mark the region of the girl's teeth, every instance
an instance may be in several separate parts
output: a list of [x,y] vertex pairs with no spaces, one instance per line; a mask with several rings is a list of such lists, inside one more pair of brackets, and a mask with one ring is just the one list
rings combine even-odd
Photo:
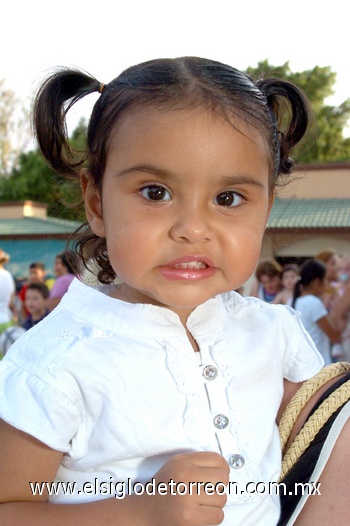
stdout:
[[185,269],[203,269],[207,267],[207,266],[204,262],[198,261],[192,261],[194,262],[190,262],[182,263],[174,265],[174,268]]

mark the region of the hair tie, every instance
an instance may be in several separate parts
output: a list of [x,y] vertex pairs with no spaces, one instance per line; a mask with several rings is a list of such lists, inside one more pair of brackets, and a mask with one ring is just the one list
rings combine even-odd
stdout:
[[104,83],[100,83],[99,90],[98,90],[101,95],[103,91],[103,90],[105,86],[105,85]]

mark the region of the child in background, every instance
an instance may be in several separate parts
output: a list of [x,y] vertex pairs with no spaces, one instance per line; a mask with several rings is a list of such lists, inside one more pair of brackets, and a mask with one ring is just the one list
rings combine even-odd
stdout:
[[299,267],[296,265],[290,264],[283,267],[282,272],[282,276],[281,278],[283,289],[277,294],[272,302],[274,304],[282,304],[286,305],[291,306],[293,301],[293,295],[296,282],[299,280]]
[[[0,430],[0,521],[9,526],[58,524],[172,526],[237,525],[272,526],[279,520],[279,498],[270,492],[250,493],[246,484],[279,479],[281,455],[276,419],[302,382],[321,368],[323,361],[293,311],[233,292],[245,283],[257,265],[266,224],[280,177],[292,171],[291,150],[304,137],[308,124],[308,106],[302,93],[287,81],[271,79],[254,81],[245,74],[227,65],[201,58],[157,59],[130,68],[106,85],[78,70],[63,69],[52,75],[41,87],[35,103],[34,118],[38,144],[51,167],[60,174],[80,178],[88,223],[82,227],[76,249],[85,265],[97,264],[100,288],[91,288],[76,278],[56,309],[14,345],[1,363],[0,414],[3,420]],[[87,145],[87,168],[70,152],[64,117],[76,101],[93,92],[101,93],[90,118]],[[32,496],[29,481],[74,483],[74,491]],[[235,486],[227,496],[218,489],[206,492],[197,485],[205,483],[220,489],[230,481]],[[152,481],[156,487],[154,494],[135,494],[139,486]],[[117,499],[118,485],[131,483],[134,493]],[[182,486],[172,494],[170,481]]]
[[321,354],[324,360],[326,365],[332,363],[331,354],[331,343],[339,343],[341,340],[341,333],[336,328],[322,300],[325,288],[326,271],[326,267],[321,261],[315,260],[310,260],[303,264],[300,271],[300,279],[295,286],[293,301],[293,307],[302,315],[301,319],[304,326],[312,338],[318,350]]
[[41,321],[49,312],[47,308],[47,301],[49,297],[49,290],[47,286],[43,283],[29,283],[26,290],[25,301],[25,305],[26,309],[29,313],[26,319],[22,325],[24,329],[28,330]]
[[282,272],[282,268],[278,262],[274,260],[263,260],[258,265],[255,272],[256,281],[253,284],[250,294],[251,296],[256,297],[268,303],[272,303],[277,295],[282,289],[282,284],[281,280]]
[[29,265],[29,275],[28,280],[22,287],[18,295],[21,302],[21,319],[25,320],[29,314],[28,310],[26,308],[25,303],[26,291],[30,283],[45,283],[46,275],[46,271],[44,263],[37,261]]
[[324,291],[322,297],[322,299],[329,313],[334,303],[339,296],[341,283],[339,279],[339,257],[337,253],[332,249],[328,249],[321,252],[314,256],[314,259],[320,261],[325,265],[326,269],[326,274],[324,284]]
[[50,291],[48,303],[48,307],[51,312],[57,306],[68,289],[75,276],[75,271],[72,265],[72,261],[76,258],[75,257],[71,250],[66,250],[56,256],[54,265],[54,269],[56,277],[55,281]]
[[350,278],[350,257],[344,255],[339,258],[338,270],[339,288],[339,295],[342,296],[346,289]]

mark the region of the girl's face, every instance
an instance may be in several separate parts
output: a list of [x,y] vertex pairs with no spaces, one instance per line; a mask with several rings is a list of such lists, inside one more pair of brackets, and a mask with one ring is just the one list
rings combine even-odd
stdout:
[[266,293],[271,294],[277,294],[281,289],[281,279],[279,275],[271,276],[266,275],[268,274],[262,274],[260,278],[260,282]]
[[42,311],[45,311],[46,302],[42,294],[38,291],[33,289],[29,289],[26,291],[25,300],[25,304],[27,311],[31,314],[36,314]]
[[67,270],[63,263],[61,258],[60,257],[56,257],[54,264],[54,271],[57,277],[64,275],[66,272],[67,274]]
[[251,276],[258,261],[263,236],[272,201],[269,191],[269,160],[264,140],[254,128],[237,118],[230,123],[204,109],[190,110],[167,110],[149,108],[142,111],[128,113],[120,123],[109,152],[101,193],[90,183],[89,174],[81,175],[88,220],[95,234],[106,238],[110,263],[123,284],[123,295],[116,289],[114,295],[129,302],[148,303],[167,307],[177,313],[183,321],[194,308],[217,294],[238,288]]
[[293,270],[286,270],[283,274],[282,278],[282,282],[283,286],[285,289],[290,291],[294,290],[294,287],[299,278],[298,274]]

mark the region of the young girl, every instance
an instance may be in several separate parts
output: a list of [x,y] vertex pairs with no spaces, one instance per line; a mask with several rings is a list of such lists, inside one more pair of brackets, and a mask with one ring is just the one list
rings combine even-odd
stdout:
[[275,297],[272,302],[274,304],[281,304],[291,306],[293,301],[293,296],[295,285],[299,279],[299,267],[293,264],[289,264],[282,268],[281,279],[283,288]]
[[272,303],[276,296],[281,291],[282,285],[281,279],[282,273],[282,268],[277,261],[268,259],[260,262],[257,267],[255,273],[256,280],[253,284],[250,292],[250,296],[256,297],[268,303]]
[[325,289],[326,267],[321,261],[311,260],[303,264],[300,273],[300,280],[296,283],[295,288],[293,302],[293,307],[301,313],[303,325],[309,333],[322,356],[326,365],[331,363],[331,343],[339,343],[341,340],[341,333],[335,327],[321,298]]
[[[5,525],[102,524],[137,526],[236,525],[273,526],[279,519],[279,498],[267,484],[279,478],[281,457],[276,418],[301,382],[321,369],[322,360],[294,311],[231,292],[245,283],[256,267],[266,223],[280,176],[291,172],[290,150],[303,138],[308,122],[308,108],[301,91],[283,80],[252,80],[242,72],[220,63],[200,58],[160,59],[132,67],[105,86],[84,72],[63,69],[50,77],[40,89],[35,103],[34,120],[38,143],[50,166],[59,173],[80,178],[88,221],[81,230],[76,249],[86,266],[97,265],[100,286],[97,290],[75,279],[57,308],[13,346],[1,365],[0,414],[3,420],[0,437],[0,517]],[[95,91],[101,94],[92,112],[87,136],[87,169],[69,149],[64,117],[75,101]]]

